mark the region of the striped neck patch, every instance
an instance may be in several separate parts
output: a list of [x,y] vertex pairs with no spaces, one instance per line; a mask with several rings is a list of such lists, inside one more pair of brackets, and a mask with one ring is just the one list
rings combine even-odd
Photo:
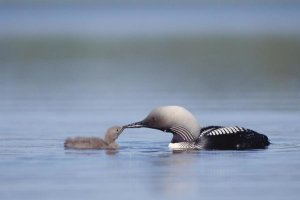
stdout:
[[178,134],[184,141],[188,141],[191,142],[195,140],[195,139],[191,132],[187,129],[181,126],[178,126],[170,128],[171,132],[175,134]]

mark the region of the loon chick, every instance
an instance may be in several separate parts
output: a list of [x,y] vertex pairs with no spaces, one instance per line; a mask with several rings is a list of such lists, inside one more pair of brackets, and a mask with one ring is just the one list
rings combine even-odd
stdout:
[[110,127],[107,131],[104,139],[99,138],[95,137],[83,137],[67,138],[64,144],[64,147],[68,148],[79,149],[117,149],[118,145],[115,141],[122,132],[123,128],[119,126],[112,126],[114,127]]
[[141,128],[143,127],[150,128],[172,133],[173,137],[169,146],[172,149],[214,149],[227,150],[249,149],[264,148],[270,144],[267,136],[256,132],[252,130],[236,126],[231,127],[213,126],[201,127],[192,113],[180,106],[162,106],[154,109],[144,120],[123,126],[123,128]]

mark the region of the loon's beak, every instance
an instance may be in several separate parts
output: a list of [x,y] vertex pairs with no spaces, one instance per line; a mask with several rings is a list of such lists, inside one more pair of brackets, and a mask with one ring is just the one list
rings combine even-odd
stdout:
[[119,132],[119,136],[121,134],[126,127],[122,126]]
[[144,121],[140,121],[138,122],[137,122],[125,125],[122,127],[123,129],[128,128],[139,128],[146,127],[146,125],[142,122]]

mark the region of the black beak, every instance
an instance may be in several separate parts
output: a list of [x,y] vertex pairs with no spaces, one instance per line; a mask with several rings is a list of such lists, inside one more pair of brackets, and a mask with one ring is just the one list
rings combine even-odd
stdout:
[[122,126],[120,131],[119,132],[119,136],[121,134],[126,127]]
[[128,128],[139,128],[146,127],[146,125],[142,122],[144,121],[140,121],[138,122],[137,122],[125,125],[122,127],[123,129]]

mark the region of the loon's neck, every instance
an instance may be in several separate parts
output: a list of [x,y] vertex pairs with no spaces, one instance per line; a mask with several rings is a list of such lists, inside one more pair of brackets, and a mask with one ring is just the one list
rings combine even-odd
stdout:
[[201,127],[198,125],[192,128],[178,127],[174,127],[170,129],[173,134],[173,139],[172,137],[171,143],[188,142],[195,142],[199,138],[200,134]]

